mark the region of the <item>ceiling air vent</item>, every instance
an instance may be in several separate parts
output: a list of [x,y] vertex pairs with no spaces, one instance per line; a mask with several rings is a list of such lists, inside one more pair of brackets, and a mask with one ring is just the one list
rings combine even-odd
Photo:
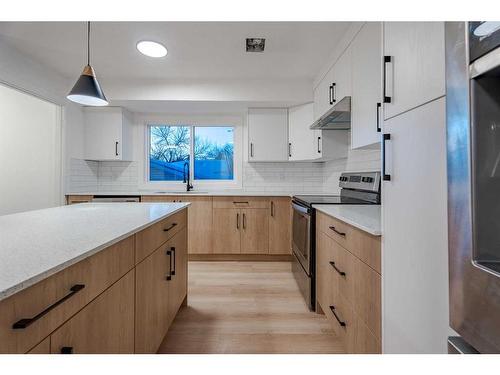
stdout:
[[246,38],[246,52],[264,52],[265,46],[265,38]]

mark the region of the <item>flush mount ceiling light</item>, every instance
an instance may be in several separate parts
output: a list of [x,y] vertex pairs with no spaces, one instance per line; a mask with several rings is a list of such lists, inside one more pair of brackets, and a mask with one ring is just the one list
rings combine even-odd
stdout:
[[147,56],[157,58],[163,57],[167,55],[167,50],[165,46],[157,42],[151,41],[141,41],[137,43],[136,47],[138,51]]
[[265,46],[265,38],[246,38],[246,52],[264,52]]
[[480,25],[475,28],[473,32],[475,36],[482,37],[487,36],[500,29],[500,22],[488,21],[484,22],[483,21]]
[[87,65],[85,66],[81,75],[68,95],[67,98],[72,101],[83,105],[92,106],[105,106],[109,104],[98,82],[94,71],[90,64],[90,22],[87,22]]

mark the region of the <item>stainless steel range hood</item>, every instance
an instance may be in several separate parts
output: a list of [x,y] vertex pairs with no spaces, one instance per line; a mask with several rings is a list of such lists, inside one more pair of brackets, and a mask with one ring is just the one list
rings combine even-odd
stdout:
[[324,115],[316,121],[310,126],[310,129],[333,130],[346,130],[351,128],[351,96],[347,96],[342,99],[336,104]]

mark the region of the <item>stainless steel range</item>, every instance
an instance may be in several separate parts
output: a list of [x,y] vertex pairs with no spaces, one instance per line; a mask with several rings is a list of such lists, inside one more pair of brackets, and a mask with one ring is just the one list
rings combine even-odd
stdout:
[[315,212],[314,205],[323,204],[351,204],[355,205],[380,204],[380,182],[381,176],[380,172],[359,172],[355,173],[342,173],[339,179],[339,185],[341,189],[340,195],[300,195],[294,196],[292,200],[293,216],[292,240],[293,258],[292,269],[294,276],[310,310],[314,312],[316,303],[315,288],[315,261],[316,257],[315,236]]

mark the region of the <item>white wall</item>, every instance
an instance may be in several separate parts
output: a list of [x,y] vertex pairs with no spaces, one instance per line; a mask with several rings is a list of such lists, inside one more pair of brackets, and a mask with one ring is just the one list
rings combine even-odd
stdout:
[[2,181],[0,185],[0,215],[56,206],[61,203],[61,107],[54,104],[9,87],[0,84],[0,102],[2,106],[0,112],[0,175]]

